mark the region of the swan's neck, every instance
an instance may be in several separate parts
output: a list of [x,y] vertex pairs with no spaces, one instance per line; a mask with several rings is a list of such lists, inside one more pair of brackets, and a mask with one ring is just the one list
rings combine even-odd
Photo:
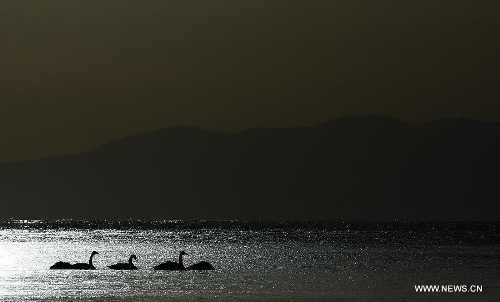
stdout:
[[89,265],[92,266],[93,266],[92,259],[95,254],[92,254],[90,257],[89,261]]
[[181,252],[179,255],[179,264],[180,268],[184,269],[182,268],[184,268],[183,261],[183,255]]
[[132,257],[130,257],[129,260],[129,265],[132,266],[133,265],[132,261]]

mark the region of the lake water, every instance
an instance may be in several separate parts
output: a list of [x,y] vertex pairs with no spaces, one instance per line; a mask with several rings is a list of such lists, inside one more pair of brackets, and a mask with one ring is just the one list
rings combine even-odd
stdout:
[[[137,221],[108,222],[104,221],[6,221],[0,222],[0,301],[408,301],[500,301],[500,223],[472,222],[297,222],[217,221],[165,221],[159,222]],[[180,249],[190,254],[184,257],[184,265],[204,260],[214,264],[216,271],[154,271],[153,266],[168,260],[177,261]],[[470,289],[482,288],[481,293],[417,293],[414,285],[463,285]],[[92,250],[100,252],[94,258],[95,271],[63,270],[49,270],[56,261],[87,262]],[[137,255],[137,271],[113,271],[106,266],[119,262],[126,262],[131,254]]]

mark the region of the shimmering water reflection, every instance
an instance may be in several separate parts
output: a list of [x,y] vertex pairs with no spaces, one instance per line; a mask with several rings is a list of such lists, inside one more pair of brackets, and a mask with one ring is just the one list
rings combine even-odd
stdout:
[[[208,300],[229,301],[235,300],[332,301],[495,301],[500,294],[499,225],[494,223],[380,223],[236,222],[178,222],[118,224],[72,222],[58,223],[51,222],[21,223],[4,222],[0,231],[1,256],[0,261],[0,301],[7,301],[81,301],[99,301],[127,299],[138,301]],[[413,287],[417,284],[483,284],[484,293],[463,295],[416,294]],[[185,266],[205,259],[216,267],[216,271],[154,271],[152,267],[167,260],[177,261],[179,250],[184,250],[190,254],[184,258]],[[87,262],[92,250],[100,252],[94,258],[95,271],[48,270],[56,261]],[[108,269],[107,265],[127,261],[131,254],[137,255],[137,271],[115,271]]]

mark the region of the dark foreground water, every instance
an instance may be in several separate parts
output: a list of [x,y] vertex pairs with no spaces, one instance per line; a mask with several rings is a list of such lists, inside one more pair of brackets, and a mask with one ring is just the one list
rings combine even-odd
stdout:
[[[113,222],[63,221],[50,222],[36,221],[0,221],[0,301],[408,301],[500,301],[500,223],[372,222],[254,222],[229,221],[171,221],[155,222],[135,221]],[[153,271],[152,266],[168,260],[176,260],[181,249],[190,254],[183,259],[186,265],[203,260],[211,262],[215,267],[216,271]],[[95,271],[48,270],[55,261],[86,262],[92,250],[100,252],[94,259]],[[427,293],[416,293],[415,285],[457,286],[469,292]],[[138,271],[115,271],[108,269],[107,265],[126,261],[131,253],[137,255]]]

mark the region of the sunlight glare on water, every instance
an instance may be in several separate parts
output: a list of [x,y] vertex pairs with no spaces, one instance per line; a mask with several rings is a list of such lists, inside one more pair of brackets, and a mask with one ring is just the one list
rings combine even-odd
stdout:
[[[413,284],[426,283],[458,282],[484,285],[489,291],[481,296],[481,301],[494,301],[495,293],[499,293],[498,273],[500,262],[497,256],[500,252],[497,224],[478,228],[477,234],[465,239],[463,230],[470,226],[448,226],[434,235],[426,225],[394,225],[335,224],[210,222],[201,223],[181,222],[156,225],[140,224],[125,227],[119,226],[56,225],[40,222],[38,226],[14,227],[10,224],[0,229],[0,241],[2,252],[0,259],[0,301],[118,301],[123,298],[138,301],[216,300],[221,301],[244,300],[263,300],[356,301],[366,299],[373,301],[385,301],[388,296],[401,300],[415,298]],[[189,254],[183,257],[185,266],[204,260],[214,264],[216,271],[155,271],[152,267],[168,260],[177,261],[181,249]],[[92,250],[100,252],[92,260],[97,270],[49,270],[50,266],[59,260],[72,263],[88,262]],[[127,262],[131,254],[137,255],[137,271],[113,271],[106,266],[120,262]],[[445,296],[440,300],[469,301],[467,296]]]

